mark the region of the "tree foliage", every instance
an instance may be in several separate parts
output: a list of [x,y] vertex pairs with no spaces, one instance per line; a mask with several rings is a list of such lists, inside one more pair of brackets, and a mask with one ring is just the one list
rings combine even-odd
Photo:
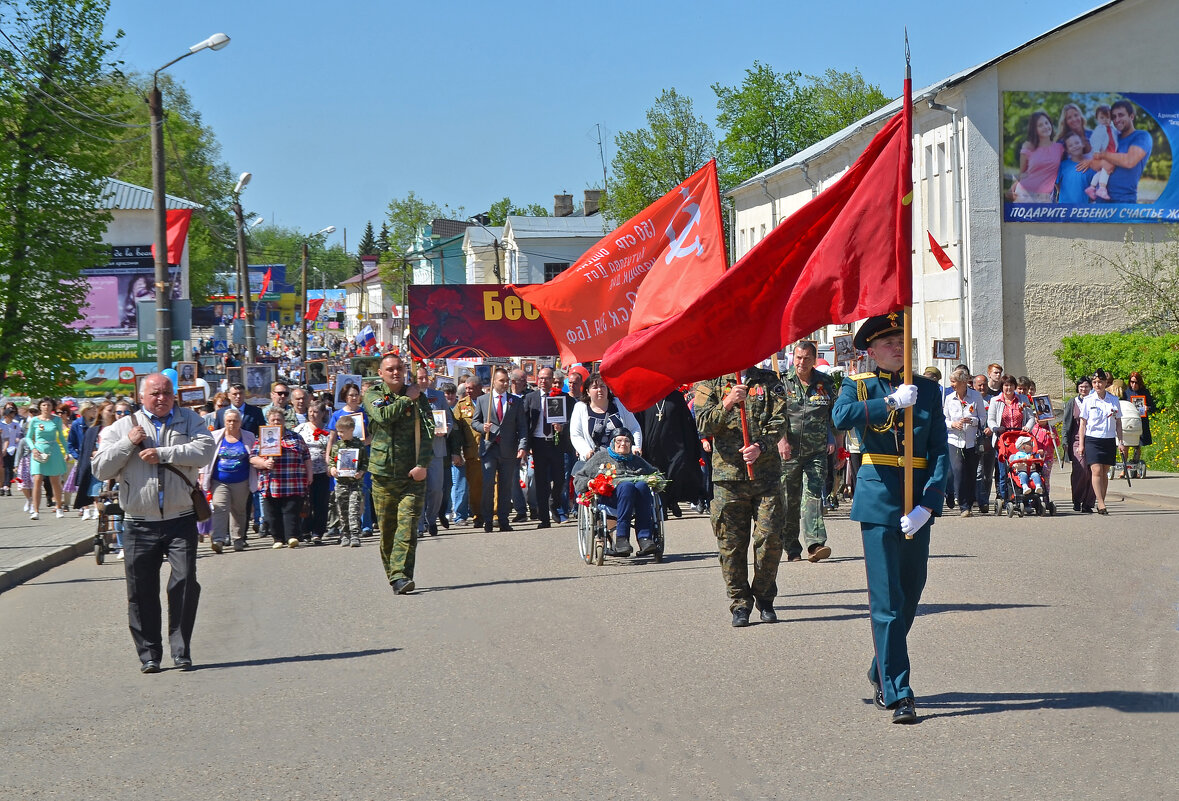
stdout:
[[374,255],[379,252],[371,219],[367,223],[357,248],[357,255]]
[[[202,207],[195,211],[188,235],[189,259],[189,292],[196,306],[206,302],[213,287],[215,274],[234,270],[235,225],[231,208],[235,176],[221,158],[221,150],[214,131],[205,124],[184,87],[165,72],[157,77],[163,100],[164,118],[165,181],[167,193],[198,203]],[[151,187],[152,173],[150,140],[139,140],[113,148],[112,156],[116,163],[111,176],[144,187]],[[145,98],[151,87],[151,76],[131,75],[126,80],[122,102],[132,113],[134,120],[145,124],[150,120]]]
[[727,170],[721,174],[722,185],[732,186],[783,161],[885,105],[889,100],[877,86],[867,83],[857,69],[847,73],[830,68],[821,76],[805,76],[799,72],[778,72],[756,60],[739,86],[729,87],[713,83],[718,109],[717,126],[725,134],[720,143],[727,159]]
[[695,114],[692,100],[671,88],[663,91],[646,113],[647,127],[619,133],[615,138],[616,152],[611,164],[613,176],[608,195],[604,197],[604,212],[617,221],[626,220],[682,182],[709,160],[720,155],[714,134],[708,123]]
[[1132,229],[1127,230],[1121,250],[1111,255],[1097,251],[1081,243],[1077,243],[1077,248],[1094,268],[1104,271],[1112,268],[1119,278],[1118,292],[1122,300],[1122,307],[1132,319],[1132,328],[1152,335],[1167,334],[1179,334],[1179,225],[1166,225],[1159,235],[1159,226],[1151,226],[1146,237]]
[[516,215],[536,217],[545,217],[550,216],[548,209],[543,205],[536,203],[532,203],[525,206],[517,206],[506,196],[491,204],[488,214],[491,226],[500,226],[504,225],[509,215]]
[[0,203],[0,316],[0,388],[11,393],[42,394],[71,384],[75,377],[70,361],[87,334],[73,327],[87,291],[80,271],[106,262],[102,240],[110,213],[98,209],[112,162],[108,146],[112,140],[147,134],[139,129],[119,127],[127,121],[120,112],[117,64],[109,60],[122,31],[109,40],[103,35],[108,0],[24,0],[0,2],[0,27],[8,37],[0,43]]
[[273,225],[263,225],[249,232],[247,242],[247,256],[250,264],[287,264],[287,279],[300,292],[299,279],[303,242],[307,240],[309,265],[308,278],[309,287],[313,289],[325,283],[328,289],[336,288],[336,284],[357,274],[358,269],[357,260],[338,244],[326,246],[326,236]]

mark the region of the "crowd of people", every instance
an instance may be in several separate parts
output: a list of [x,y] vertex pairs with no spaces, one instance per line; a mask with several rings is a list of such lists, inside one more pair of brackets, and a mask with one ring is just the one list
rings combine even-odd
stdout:
[[[733,627],[746,627],[755,608],[764,623],[775,622],[776,575],[781,560],[819,562],[832,556],[823,516],[846,497],[865,542],[876,656],[868,674],[879,707],[893,710],[892,722],[915,721],[904,641],[924,582],[929,525],[950,509],[965,517],[1050,496],[1052,465],[1061,454],[1072,460],[1072,508],[1106,514],[1105,491],[1117,451],[1128,458],[1122,423],[1127,397],[1137,400],[1144,418],[1139,446],[1151,444],[1147,419],[1155,404],[1139,372],[1122,385],[1103,369],[1081,379],[1063,411],[1063,443],[1031,379],[1012,377],[997,363],[978,375],[958,364],[943,387],[936,367],[910,385],[902,382],[903,340],[893,315],[869,320],[857,334],[856,347],[872,358],[875,369],[837,379],[818,367],[815,343],[798,342],[782,370],[770,363],[673,391],[648,409],[629,411],[592,366],[542,367],[532,376],[514,365],[494,366],[488,387],[476,375],[455,381],[392,353],[381,357],[376,375],[322,393],[284,378],[272,384],[266,406],[249,404],[242,383],[227,384],[201,408],[178,406],[175,379],[160,373],[144,377],[138,399],[110,398],[81,406],[44,397],[34,406],[5,405],[0,431],[6,446],[4,487],[21,486],[31,520],[38,520],[43,494],[62,518],[70,495],[79,514],[96,517],[99,496],[113,520],[128,580],[130,626],[144,673],[157,672],[162,658],[159,566],[165,558],[173,565],[168,591],[170,649],[177,667],[191,667],[190,642],[197,601],[196,551],[203,537],[215,553],[248,548],[252,534],[281,549],[337,543],[354,549],[375,533],[386,578],[397,595],[415,591],[416,540],[453,526],[472,525],[489,534],[534,520],[541,530],[577,518],[579,505],[594,502],[616,520],[611,554],[620,558],[658,554],[656,514],[679,518],[684,504],[711,517]],[[919,482],[912,509],[900,501],[901,411],[914,407],[914,462]]]

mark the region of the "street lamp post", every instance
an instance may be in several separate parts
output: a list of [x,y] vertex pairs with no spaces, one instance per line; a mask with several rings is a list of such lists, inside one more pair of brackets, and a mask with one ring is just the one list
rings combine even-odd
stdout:
[[[308,238],[303,239],[302,248],[301,273],[302,305],[297,321],[301,328],[301,343],[300,354],[303,365],[303,370],[306,371],[307,349],[307,325],[306,314],[308,306],[308,275],[309,261]],[[335,232],[335,226],[330,225],[311,235],[314,237]]]
[[248,272],[248,259],[246,250],[244,217],[240,201],[240,194],[253,177],[250,172],[242,172],[233,190],[234,201],[232,207],[235,215],[236,227],[237,282],[244,314],[242,318],[245,336],[245,364],[255,364],[256,354],[255,327]]
[[494,274],[499,282],[503,284],[503,278],[500,259],[500,251],[501,245],[499,239],[482,221],[479,215],[468,218],[468,221],[478,226],[492,236],[495,259],[495,265]]
[[231,41],[225,33],[216,33],[205,40],[190,47],[187,52],[165,64],[153,73],[153,85],[147,99],[151,120],[151,141],[153,185],[155,289],[157,372],[168,368],[172,365],[171,352],[172,327],[171,312],[171,294],[172,290],[167,252],[166,231],[166,195],[163,138],[163,117],[162,96],[158,86],[158,74],[171,65],[203,49],[220,50]]

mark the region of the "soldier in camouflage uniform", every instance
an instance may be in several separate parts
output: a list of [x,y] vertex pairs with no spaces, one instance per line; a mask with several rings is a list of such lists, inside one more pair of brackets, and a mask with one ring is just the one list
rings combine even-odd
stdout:
[[431,409],[425,395],[417,385],[404,383],[407,366],[398,355],[387,355],[381,360],[378,374],[383,384],[365,391],[363,405],[369,416],[372,438],[370,449],[369,469],[372,479],[373,503],[381,534],[380,553],[390,584],[397,594],[407,594],[415,588],[413,579],[418,522],[423,510],[427,469],[433,457],[434,424]]
[[782,487],[785,504],[785,531],[783,543],[788,561],[799,561],[801,557],[800,528],[804,536],[809,561],[816,562],[831,556],[822,514],[822,507],[827,468],[827,456],[835,450],[834,430],[831,423],[831,411],[835,396],[835,383],[829,376],[816,369],[817,350],[813,342],[805,341],[795,347],[793,369],[782,379],[790,424],[792,457],[782,464]]
[[[717,539],[720,562],[729,598],[734,627],[748,626],[751,608],[756,604],[763,622],[777,622],[773,604],[777,593],[776,576],[782,553],[782,502],[780,486],[781,455],[787,455],[789,427],[781,384],[773,372],[752,368],[744,372],[744,377],[728,376],[697,384],[694,404],[699,435],[713,438],[711,457],[714,486],[711,519]],[[745,403],[751,445],[745,447],[738,405]],[[752,584],[748,581],[748,548],[752,537],[754,549],[754,576]],[[747,465],[752,465],[753,479],[749,477]]]

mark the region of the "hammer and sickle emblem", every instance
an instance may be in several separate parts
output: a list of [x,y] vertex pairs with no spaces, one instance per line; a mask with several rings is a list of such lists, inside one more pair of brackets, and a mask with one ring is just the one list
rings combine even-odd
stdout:
[[[698,234],[693,243],[685,247],[684,243],[692,228],[700,222],[700,208],[698,203],[692,202],[689,190],[685,187],[680,190],[684,198],[684,203],[678,208],[666,230],[666,234],[670,240],[670,246],[665,258],[665,264],[670,264],[675,259],[683,256],[694,255],[703,255],[703,247]],[[675,221],[681,213],[686,213],[691,217],[682,231],[677,233],[675,229]]]

